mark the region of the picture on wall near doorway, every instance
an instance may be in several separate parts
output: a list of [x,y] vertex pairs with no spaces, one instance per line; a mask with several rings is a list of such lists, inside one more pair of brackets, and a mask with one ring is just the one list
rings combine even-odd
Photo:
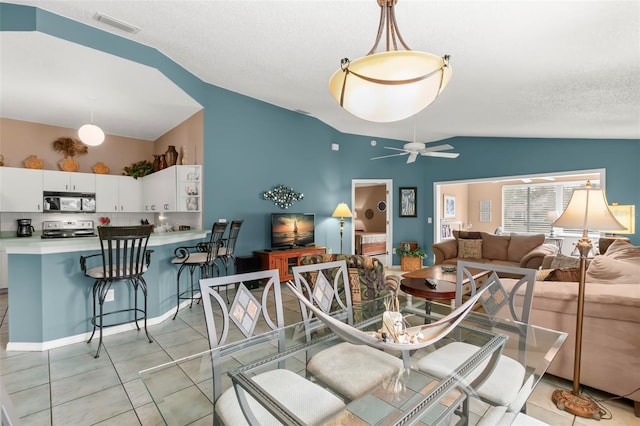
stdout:
[[417,217],[417,187],[399,187],[400,197],[400,217]]
[[444,208],[443,217],[446,218],[455,218],[456,216],[456,200],[455,196],[451,195],[444,195],[444,205],[443,203]]
[[491,222],[492,219],[491,214],[491,200],[481,200],[480,203],[480,222]]

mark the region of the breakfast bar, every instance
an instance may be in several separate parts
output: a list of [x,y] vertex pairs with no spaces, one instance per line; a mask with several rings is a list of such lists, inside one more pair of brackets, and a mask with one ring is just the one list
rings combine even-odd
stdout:
[[[6,250],[8,257],[9,337],[8,351],[40,351],[86,340],[91,333],[92,299],[91,292],[92,280],[83,274],[79,262],[80,256],[100,253],[100,243],[98,237],[88,237],[50,240],[33,237],[29,238],[0,238],[0,250]],[[207,230],[191,230],[186,231],[152,234],[147,248],[152,250],[151,263],[144,276],[148,286],[148,325],[159,323],[170,317],[175,309],[176,269],[170,262],[177,247],[196,244],[207,236]],[[106,302],[111,310],[127,308],[133,299],[133,293],[117,287],[113,302]],[[110,333],[131,329],[131,323],[109,329]]]

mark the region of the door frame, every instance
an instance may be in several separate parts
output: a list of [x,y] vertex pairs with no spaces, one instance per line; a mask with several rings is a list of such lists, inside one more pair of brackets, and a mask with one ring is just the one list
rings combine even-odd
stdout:
[[[355,204],[355,189],[359,186],[384,185],[386,190],[386,201],[387,207],[385,211],[386,217],[386,228],[385,232],[386,236],[386,255],[385,259],[380,259],[386,267],[392,267],[393,253],[392,249],[393,241],[393,216],[392,212],[394,211],[393,196],[393,179],[352,179],[351,200],[352,209]],[[355,226],[352,224],[350,233],[352,253],[355,253]],[[375,256],[379,258],[382,256]]]

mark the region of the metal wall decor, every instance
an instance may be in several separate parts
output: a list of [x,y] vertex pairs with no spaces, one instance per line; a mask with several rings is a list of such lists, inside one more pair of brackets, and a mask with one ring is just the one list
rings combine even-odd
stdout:
[[290,208],[294,201],[302,200],[305,196],[301,193],[298,193],[291,188],[284,185],[277,185],[272,189],[263,193],[262,198],[266,200],[272,200],[274,203],[276,205],[282,209]]

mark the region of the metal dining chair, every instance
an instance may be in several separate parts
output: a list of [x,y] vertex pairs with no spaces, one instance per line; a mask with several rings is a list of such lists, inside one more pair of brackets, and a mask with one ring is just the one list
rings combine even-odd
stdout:
[[[176,311],[173,317],[175,319],[180,309],[180,300],[190,300],[189,307],[191,308],[194,300],[199,300],[198,292],[198,288],[194,281],[194,274],[197,269],[201,278],[207,278],[213,276],[214,270],[219,276],[219,267],[217,263],[219,249],[222,244],[223,236],[227,226],[227,222],[216,222],[213,225],[210,237],[207,242],[201,242],[193,246],[178,247],[175,251],[175,257],[170,261],[174,264],[180,265],[177,275],[176,282],[176,294],[177,302]],[[190,278],[189,287],[181,292],[180,285],[180,280],[182,272],[186,269],[188,269]]]
[[[97,228],[100,240],[101,252],[97,254],[79,257],[81,268],[85,275],[94,279],[92,288],[93,304],[93,315],[91,321],[93,325],[93,331],[87,343],[91,342],[97,329],[99,329],[99,342],[95,357],[98,358],[103,344],[103,327],[118,325],[131,322],[130,318],[113,324],[105,325],[103,321],[105,316],[128,312],[133,313],[135,324],[140,331],[138,320],[143,318],[145,334],[150,344],[152,340],[147,330],[147,285],[143,276],[150,263],[151,250],[147,250],[148,239],[151,233],[151,226],[143,225],[141,226],[101,226]],[[129,283],[133,286],[134,306],[129,308],[112,311],[105,313],[103,307],[107,294],[114,284],[120,282]],[[87,261],[93,257],[101,259],[102,265],[88,269]],[[138,288],[142,292],[144,303],[144,308],[138,308]],[[96,313],[96,303],[99,307]]]
[[[370,346],[350,343],[345,341],[322,350],[312,355],[307,364],[307,370],[317,379],[327,384],[342,395],[351,400],[356,399],[379,384],[385,379],[399,373],[404,367],[403,360],[391,354]],[[325,312],[354,326],[353,306],[346,261],[337,261],[292,267],[296,290],[303,294]],[[310,324],[313,317],[312,312],[300,300],[300,307],[304,322]]]
[[[278,270],[263,271],[209,278],[200,280],[200,289],[202,296],[210,348],[214,349],[224,345],[234,329],[247,338],[271,331],[276,331],[278,338],[278,352],[285,350],[284,332],[280,333],[285,325],[279,276]],[[257,374],[252,379],[267,391],[270,396],[275,397],[303,424],[320,424],[325,419],[343,408],[345,404],[337,397],[327,390],[282,366],[278,368]],[[214,424],[221,422],[226,425],[265,424],[279,424],[271,414],[238,384],[223,391],[222,387],[221,354],[212,351],[213,378]],[[235,285],[237,290],[234,300],[229,308],[219,293],[217,287]],[[265,286],[259,299],[255,297],[245,284],[255,280],[262,280]],[[257,345],[266,341],[258,339],[250,341]],[[275,309],[275,316],[270,315],[270,309]]]
[[233,220],[229,228],[229,234],[227,238],[223,239],[222,244],[218,251],[218,255],[224,266],[225,270],[225,274],[229,274],[229,266],[232,262],[234,265],[234,273],[237,272],[236,267],[236,259],[234,253],[237,240],[240,229],[244,221],[242,220]]

